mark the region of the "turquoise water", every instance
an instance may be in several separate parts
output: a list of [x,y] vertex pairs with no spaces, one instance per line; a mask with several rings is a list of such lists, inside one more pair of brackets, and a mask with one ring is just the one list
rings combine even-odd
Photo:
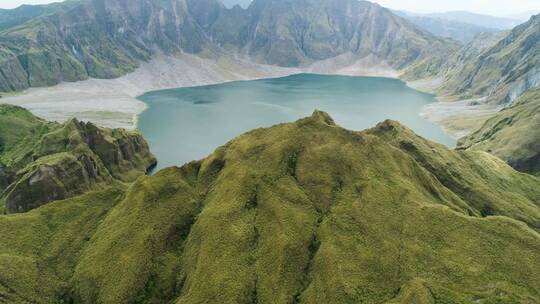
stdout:
[[419,92],[409,88],[400,80],[384,78],[335,76],[308,74],[301,74],[281,78],[234,82],[216,85],[155,91],[144,94],[139,98],[149,106],[141,115],[139,121],[139,128],[149,143],[159,162],[158,169],[173,165],[181,165],[189,161],[203,158],[238,135],[255,128],[271,126],[278,123],[289,122],[310,115],[315,108],[328,112],[340,126],[354,130],[360,130],[372,127],[386,119],[398,120],[426,138],[451,146],[455,146],[455,140],[445,133],[436,125],[422,118],[418,114],[422,106],[435,101],[432,95]]

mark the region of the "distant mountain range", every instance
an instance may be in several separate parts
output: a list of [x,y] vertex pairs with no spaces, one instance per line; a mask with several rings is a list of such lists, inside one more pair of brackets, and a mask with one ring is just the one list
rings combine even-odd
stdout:
[[70,0],[60,3],[53,3],[45,5],[22,5],[14,9],[0,9],[0,31],[19,25],[39,16],[48,15],[68,10],[78,4],[79,0]]
[[[405,79],[412,80],[437,77],[445,80],[436,91],[440,94],[464,98],[488,96],[487,102],[503,104],[510,102],[538,83],[540,29],[538,16],[506,33],[479,36],[464,46],[449,39],[439,37],[380,6],[366,1],[346,0],[255,0],[246,10],[237,6],[229,9],[218,0],[169,0],[163,1],[141,0],[80,0],[45,6],[25,6],[0,14],[0,23],[5,27],[0,36],[0,91],[18,91],[31,87],[54,85],[63,81],[75,81],[91,78],[115,78],[135,70],[141,62],[148,61],[158,52],[172,55],[183,52],[205,57],[218,57],[224,54],[244,57],[255,62],[286,67],[300,67],[346,54],[358,59],[369,57],[371,61],[383,63],[390,68],[402,72]],[[450,32],[459,33],[463,42],[488,29],[460,22],[500,28],[510,26],[515,21],[463,12],[450,12],[429,17],[407,17],[429,29],[430,20],[438,20],[438,25],[447,24]]]
[[[540,11],[530,11],[505,17],[499,17],[462,11],[453,11],[438,13],[423,14],[405,11],[393,10],[394,13],[408,19],[421,28],[425,29],[438,36],[450,38],[466,43],[471,41],[476,35],[486,32],[492,32],[510,29],[527,20],[534,15],[540,13]],[[236,5],[246,8],[251,4],[252,0],[220,0],[228,7],[232,7]]]
[[424,29],[438,36],[450,38],[454,39],[463,43],[467,43],[473,40],[479,34],[499,31],[501,29],[487,27],[471,23],[427,15],[414,14],[412,13],[401,11],[395,11],[393,12],[407,19],[419,27]]
[[510,29],[518,25],[524,21],[518,19],[514,19],[501,17],[497,17],[488,15],[473,13],[465,11],[449,11],[451,12],[436,13],[426,14],[421,16],[432,18],[436,18],[446,20],[453,21],[475,25],[481,27],[502,30]]

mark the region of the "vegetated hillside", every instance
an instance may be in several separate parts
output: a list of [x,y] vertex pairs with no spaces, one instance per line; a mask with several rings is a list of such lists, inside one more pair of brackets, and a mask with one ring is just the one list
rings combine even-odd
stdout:
[[518,170],[536,175],[540,175],[540,87],[530,90],[516,101],[510,107],[506,108],[490,119],[478,130],[460,141],[459,146],[462,148],[467,148],[471,150],[480,150],[487,151],[503,159],[513,167]]
[[[459,99],[478,98],[485,98],[482,102],[494,104],[509,104],[528,90],[540,84],[540,14],[533,17],[527,22],[508,32],[506,36],[491,45],[492,41],[491,37],[485,44],[488,48],[482,47],[480,53],[470,53],[466,59],[462,58],[463,52],[459,52],[448,60],[437,65],[431,70],[435,72],[431,76],[444,78],[444,82],[436,92],[440,95],[452,96]],[[412,79],[430,75],[421,75],[425,67],[418,67],[408,71],[406,78]],[[479,45],[480,37],[462,50],[475,49],[475,45]]]
[[0,105],[0,192],[0,209],[10,213],[25,212],[55,200],[68,198],[91,190],[102,189],[117,180],[129,182],[144,174],[156,161],[150,152],[147,144],[140,134],[119,129],[109,129],[99,128],[90,123],[80,122],[74,119],[64,124],[50,123],[33,116],[29,111],[19,107],[7,105]]
[[143,177],[127,188],[117,185],[105,190],[50,204],[25,214],[0,217],[0,232],[4,237],[0,245],[0,301],[44,303],[58,302],[91,303],[459,303],[534,303],[539,301],[540,221],[540,181],[535,177],[517,172],[500,160],[484,152],[452,151],[443,146],[424,140],[396,122],[388,121],[364,132],[355,132],[339,128],[326,113],[316,112],[312,116],[292,123],[252,131],[235,139],[205,159],[177,168],[166,169],[151,177]]
[[88,0],[80,3],[69,10],[50,15],[37,17],[19,26],[11,28],[0,35],[0,91],[17,91],[30,87],[54,85],[62,81],[78,81],[89,77],[104,78],[114,78],[134,70],[140,62],[148,60],[157,50],[170,54],[185,52],[207,56],[218,56],[224,52],[248,56],[257,61],[274,65],[287,66],[306,65],[318,60],[331,58],[345,53],[352,53],[360,58],[372,55],[396,69],[400,69],[434,54],[443,57],[459,47],[455,43],[435,36],[415,26],[378,5],[363,1],[349,0],[255,0],[246,11],[238,7],[229,10],[218,0],[168,0],[162,1],[140,0]]

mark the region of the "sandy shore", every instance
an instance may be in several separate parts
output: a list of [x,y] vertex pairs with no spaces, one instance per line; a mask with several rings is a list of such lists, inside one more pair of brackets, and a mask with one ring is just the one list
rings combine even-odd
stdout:
[[287,69],[265,65],[261,65],[234,58],[206,59],[191,55],[184,54],[176,57],[171,57],[159,55],[149,62],[143,64],[134,72],[116,79],[92,79],[71,83],[62,83],[54,87],[40,88],[32,88],[18,95],[1,98],[0,102],[19,105],[27,108],[35,114],[46,119],[61,122],[74,117],[84,121],[92,121],[99,125],[109,127],[135,128],[137,123],[137,117],[145,108],[145,104],[135,98],[148,91],[170,88],[212,84],[235,80],[245,80],[258,78],[283,76],[298,73],[297,69]]
[[[438,102],[424,106],[419,114],[423,117],[441,126],[445,132],[456,139],[462,138],[477,129],[481,127],[483,123],[502,108],[493,105],[483,104],[483,98],[456,101],[438,97]],[[408,86],[419,91],[428,93],[432,93],[443,84],[444,78],[436,78],[434,79],[429,79],[407,82]]]
[[468,100],[449,102],[439,101],[439,102],[427,105],[422,108],[420,115],[425,118],[441,126],[446,133],[457,139],[461,138],[469,134],[473,131],[481,127],[485,121],[502,109],[491,105],[478,104],[478,99],[473,100]]

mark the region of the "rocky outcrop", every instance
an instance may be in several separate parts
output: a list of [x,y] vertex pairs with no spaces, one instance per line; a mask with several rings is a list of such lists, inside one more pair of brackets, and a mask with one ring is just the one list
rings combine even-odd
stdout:
[[417,26],[430,32],[437,36],[451,38],[466,44],[474,40],[476,36],[485,33],[490,33],[500,31],[497,29],[484,27],[469,23],[433,17],[426,15],[416,15],[398,11],[396,14],[402,16],[413,23]]
[[78,121],[74,119],[64,124],[49,123],[38,119],[22,108],[5,105],[0,105],[0,139],[6,143],[0,155],[2,166],[0,181],[3,190],[2,199],[8,212],[12,213],[29,211],[49,202],[68,198],[92,190],[100,189],[116,181],[131,182],[148,171],[156,162],[146,142],[139,133],[124,130],[99,128],[92,124]]
[[[132,181],[146,171],[153,165],[155,160],[151,154],[147,143],[139,133],[120,129],[110,129],[100,128],[91,123],[80,122],[76,120],[67,123],[72,125],[80,135],[83,143],[87,144],[90,150],[102,161],[104,166],[111,174],[115,178],[127,182]],[[85,162],[88,163],[87,157]]]
[[87,155],[80,155],[78,159],[68,153],[60,153],[41,158],[38,162],[29,164],[26,168],[20,171],[15,178],[15,182],[10,185],[5,191],[4,198],[6,211],[10,213],[17,213],[30,211],[52,201],[61,200],[78,195],[82,194],[93,189],[99,189],[102,182],[111,183],[113,178],[103,172],[99,172],[96,161]]
[[14,173],[9,170],[9,168],[6,168],[4,165],[0,164],[0,189],[4,189],[6,188],[13,182],[14,178]]

